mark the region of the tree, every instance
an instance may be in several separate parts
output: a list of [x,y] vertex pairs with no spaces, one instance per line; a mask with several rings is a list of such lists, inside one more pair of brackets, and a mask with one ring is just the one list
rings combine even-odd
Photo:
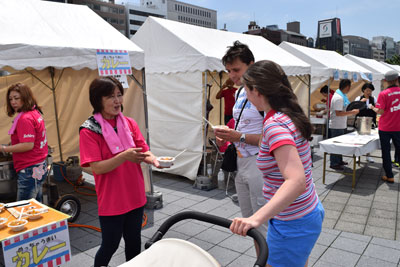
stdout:
[[385,60],[385,62],[391,64],[396,65],[400,65],[400,55],[397,55],[397,54],[392,57],[392,58]]

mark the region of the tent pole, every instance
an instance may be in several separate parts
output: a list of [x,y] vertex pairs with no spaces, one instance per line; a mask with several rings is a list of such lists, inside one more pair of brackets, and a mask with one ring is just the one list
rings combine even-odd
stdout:
[[60,131],[59,127],[58,114],[56,101],[55,90],[54,75],[55,77],[55,70],[53,67],[49,67],[49,71],[51,76],[52,87],[50,88],[52,92],[53,96],[53,100],[54,106],[56,123],[57,133],[58,142],[60,154],[60,160],[63,161],[62,147],[61,144]]
[[[206,152],[207,134],[207,128],[205,123],[204,125],[206,126],[202,129],[204,129],[204,134],[203,139],[204,137],[203,144],[203,175],[206,176],[207,176]],[[207,72],[204,72],[204,111],[207,112],[207,83],[208,81]]]
[[[153,181],[152,176],[152,168],[150,164],[148,168],[149,174],[150,192],[146,192],[147,204],[146,202],[145,208],[152,209],[158,209],[162,207],[163,206],[162,193],[158,191],[154,191]],[[148,110],[147,95],[146,88],[145,69],[143,69],[142,72],[142,83],[139,82],[133,74],[129,75],[130,78],[142,89],[143,97],[143,102],[145,113],[144,111],[145,119],[146,141],[150,149],[150,145],[149,127],[148,118]]]
[[330,91],[331,79],[333,78],[330,78],[328,82],[328,89],[327,106],[328,111],[327,115],[326,128],[326,137],[328,140],[329,136],[329,121],[330,113],[331,103],[329,102],[330,96]]
[[[148,111],[147,96],[146,92],[145,73],[145,69],[143,69],[142,74],[142,88],[144,93],[143,96],[143,100],[145,112],[144,111],[145,119],[146,137],[147,143],[150,148],[149,126],[148,119]],[[153,182],[152,177],[152,170],[151,166],[149,166],[149,170],[150,188],[150,193],[153,194],[154,192]]]
[[310,109],[311,111],[311,76],[310,74],[306,75],[308,76],[308,85],[307,83],[308,89],[308,117],[310,120],[311,113]]

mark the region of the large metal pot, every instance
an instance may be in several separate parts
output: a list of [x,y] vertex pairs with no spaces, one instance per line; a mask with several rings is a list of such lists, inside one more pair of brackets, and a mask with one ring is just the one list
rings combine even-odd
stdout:
[[357,117],[356,123],[355,124],[358,134],[363,135],[367,135],[371,134],[372,121],[372,117]]
[[3,199],[8,198],[12,198],[16,197],[17,191],[17,176],[13,166],[13,161],[2,161],[4,162],[0,162],[0,198]]

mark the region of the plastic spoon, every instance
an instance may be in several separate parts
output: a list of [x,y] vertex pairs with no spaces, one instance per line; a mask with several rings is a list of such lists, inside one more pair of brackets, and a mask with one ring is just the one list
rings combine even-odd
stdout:
[[185,149],[182,151],[174,157],[175,159],[187,150],[188,149]]
[[216,127],[204,117],[203,118],[212,128]]
[[21,220],[24,209],[24,206],[21,210],[21,212],[19,216],[18,221],[20,221]]

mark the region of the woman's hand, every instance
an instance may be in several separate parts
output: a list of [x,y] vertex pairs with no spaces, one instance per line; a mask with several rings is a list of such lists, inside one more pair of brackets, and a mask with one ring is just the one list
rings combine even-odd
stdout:
[[140,163],[144,161],[147,156],[146,154],[141,152],[142,148],[138,147],[140,148],[130,148],[121,153],[123,153],[123,158],[128,161],[135,163]]
[[366,98],[364,98],[359,101],[364,102],[365,102],[369,99]]
[[262,224],[258,222],[251,217],[248,218],[237,218],[233,219],[231,226],[230,224],[230,229],[233,233],[238,234],[244,236],[246,236],[249,229],[250,230],[252,228],[256,228],[260,226]]

